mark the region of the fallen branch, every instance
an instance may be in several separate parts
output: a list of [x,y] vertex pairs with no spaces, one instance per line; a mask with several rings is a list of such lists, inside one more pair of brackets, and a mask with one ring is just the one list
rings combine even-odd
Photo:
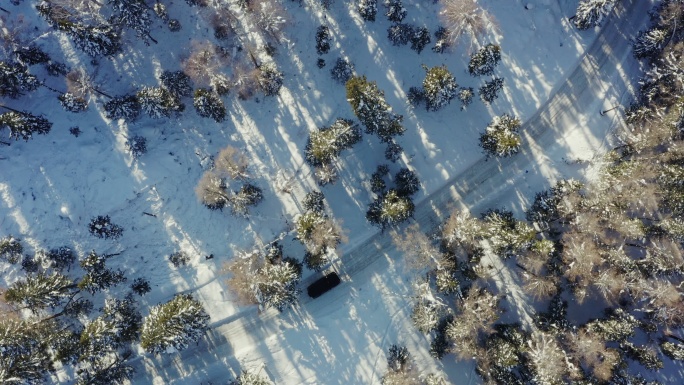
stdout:
[[148,213],[149,212],[144,212],[142,213],[148,216],[155,217],[155,218],[158,217],[154,214]]

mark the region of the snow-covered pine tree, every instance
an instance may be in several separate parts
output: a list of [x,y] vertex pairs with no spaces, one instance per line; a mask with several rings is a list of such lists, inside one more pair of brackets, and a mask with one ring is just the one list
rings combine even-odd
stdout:
[[471,87],[461,87],[458,92],[457,96],[461,103],[461,110],[465,109],[467,106],[471,104],[474,96],[474,89]]
[[121,47],[121,37],[119,31],[110,25],[106,24],[95,26],[89,26],[71,22],[66,20],[61,20],[57,25],[58,29],[70,35],[77,47],[83,51],[91,57],[108,56],[112,55],[120,51]]
[[71,295],[76,286],[72,280],[59,273],[55,272],[51,274],[40,273],[27,276],[25,280],[17,281],[10,285],[5,294],[5,298],[9,303],[20,304],[35,312],[39,309],[52,308],[59,306],[63,300]]
[[9,385],[42,384],[46,382],[46,374],[55,371],[48,345],[52,332],[48,322],[44,323],[37,323],[5,316],[0,319],[0,353],[0,383]]
[[401,196],[408,197],[416,193],[420,188],[420,182],[418,178],[415,173],[407,168],[401,168],[396,174],[394,179],[395,181],[397,193]]
[[399,23],[406,17],[407,11],[403,4],[401,0],[386,0],[385,3],[387,10],[385,14],[389,21]]
[[633,54],[637,59],[646,58],[653,60],[658,57],[664,47],[668,34],[666,30],[656,27],[654,27],[646,31],[640,31],[633,43]]
[[79,342],[79,351],[80,353],[78,361],[83,362],[95,362],[104,357],[115,352],[122,346],[122,341],[117,338],[117,326],[113,321],[105,319],[103,316],[99,316],[90,322],[86,324],[80,335]]
[[127,359],[134,353],[127,351],[120,355],[117,353],[108,355],[93,362],[88,364],[88,366],[77,370],[78,377],[75,385],[118,385],[128,383],[132,378],[135,371],[134,367],[127,362]]
[[495,67],[497,66],[501,59],[501,49],[499,45],[491,44],[491,42],[476,52],[472,54],[468,66],[469,73],[473,76],[492,75]]
[[82,97],[77,96],[72,93],[68,92],[57,97],[60,103],[65,110],[69,112],[77,113],[85,111],[89,103]]
[[302,202],[303,207],[308,211],[318,212],[322,212],[325,207],[324,200],[325,198],[323,193],[319,191],[314,190],[307,193],[305,197]]
[[479,95],[482,101],[486,103],[491,103],[498,98],[498,95],[504,84],[504,79],[496,77],[488,81],[486,81],[484,86],[480,87],[479,91]]
[[203,117],[208,117],[213,119],[218,123],[219,123],[225,120],[226,113],[226,109],[220,97],[209,89],[200,88],[194,91],[194,99],[193,104],[198,114]]
[[17,48],[13,53],[15,60],[24,65],[27,66],[44,63],[48,63],[50,59],[49,55],[40,49],[38,46],[31,44],[31,45],[24,47]]
[[23,95],[23,92],[28,91],[32,91],[40,87],[41,83],[36,77],[28,72],[28,68],[21,64],[8,62],[4,61],[0,61],[0,97],[4,97],[17,98]]
[[208,327],[209,316],[201,303],[188,294],[178,294],[169,302],[152,307],[148,316],[144,318],[141,329],[140,343],[142,348],[149,353],[157,354],[183,350],[191,343],[200,339],[205,333]]
[[142,317],[133,298],[130,293],[122,299],[110,298],[106,299],[105,305],[102,309],[102,318],[106,321],[111,322],[114,326],[117,341],[124,343],[132,342],[137,340],[139,336],[139,332],[142,324]]
[[134,136],[128,139],[125,144],[126,147],[131,154],[134,159],[138,159],[144,154],[145,154],[147,150],[146,143],[146,138],[138,135],[134,135]]
[[140,114],[142,107],[136,95],[124,95],[115,97],[105,103],[104,108],[108,119],[123,119],[130,122],[136,119]]
[[278,70],[273,63],[267,63],[259,66],[259,73],[257,79],[258,85],[261,91],[267,96],[273,96],[278,95],[279,91],[283,84],[284,74]]
[[415,208],[414,204],[409,197],[403,196],[394,189],[390,189],[384,194],[377,198],[370,204],[366,214],[366,218],[369,222],[382,228],[396,225],[406,220],[412,216]]
[[257,271],[257,279],[254,285],[255,295],[261,310],[272,307],[282,311],[287,307],[295,303],[299,294],[297,285],[301,277],[301,265],[297,264],[291,260],[284,260],[277,263],[266,263]]
[[336,60],[335,64],[331,70],[331,75],[332,79],[340,83],[344,84],[353,77],[354,66],[349,60],[345,58],[340,57]]
[[436,66],[428,69],[426,67],[426,75],[423,84],[423,89],[425,94],[426,106],[428,110],[436,111],[450,103],[453,98],[456,97],[458,90],[458,85],[454,77],[444,64],[443,66]]
[[403,153],[403,149],[397,142],[393,140],[389,142],[388,142],[384,153],[385,159],[390,161],[394,163],[401,158],[401,154]]
[[106,259],[110,256],[100,255],[91,250],[88,256],[80,261],[80,266],[85,272],[78,284],[79,289],[87,291],[93,294],[98,291],[106,290],[110,287],[126,281],[123,271],[119,270],[115,271],[106,266]]
[[21,259],[23,251],[23,247],[19,239],[15,238],[10,235],[0,239],[0,259],[13,264],[18,262]]
[[192,95],[193,86],[192,85],[192,81],[189,76],[182,71],[164,71],[160,76],[160,80],[163,86],[175,95],[179,97]]
[[9,136],[16,140],[23,139],[27,141],[33,137],[31,136],[35,133],[44,135],[48,134],[53,124],[43,117],[34,115],[26,111],[11,111],[1,114],[0,115],[0,128],[8,128],[10,131]]
[[259,373],[254,373],[250,371],[243,371],[237,378],[229,383],[229,385],[272,385],[272,382],[265,377],[258,374]]
[[436,45],[432,47],[432,51],[436,53],[443,53],[451,46],[451,42],[449,38],[449,34],[447,30],[443,26],[439,26],[437,30],[435,31],[434,35],[436,40],[435,44]]
[[388,38],[391,43],[396,46],[405,45],[410,41],[411,41],[416,31],[416,27],[410,24],[404,23],[399,23],[391,25],[388,29]]
[[425,101],[426,97],[425,90],[421,87],[411,86],[407,93],[407,100],[411,106],[416,107]]
[[492,122],[488,125],[485,131],[480,137],[480,144],[486,154],[490,156],[506,157],[517,153],[521,145],[521,138],[518,130],[521,125],[520,120],[508,114],[504,114],[493,118]]
[[329,126],[319,128],[310,134],[305,150],[305,159],[311,166],[319,166],[330,163],[344,150],[350,148],[361,140],[361,133],[359,127],[352,120],[339,118],[334,123]]
[[427,46],[431,41],[430,33],[426,26],[414,28],[413,32],[410,37],[411,44],[410,48],[420,54],[426,45]]
[[617,2],[617,0],[582,0],[578,5],[573,21],[576,27],[581,30],[585,30],[591,27],[600,25],[603,20],[612,10]]
[[402,135],[406,129],[400,124],[404,117],[392,113],[390,106],[386,103],[383,92],[379,90],[375,82],[369,82],[365,76],[354,76],[346,84],[346,91],[347,99],[351,105],[357,117],[366,128],[366,132],[377,134],[380,140],[386,143],[392,140],[394,136]]
[[330,29],[326,26],[322,25],[317,28],[316,37],[316,50],[319,55],[326,54],[330,49]]
[[359,13],[364,20],[374,22],[377,12],[377,0],[358,0],[357,8]]
[[103,216],[99,215],[98,217],[92,218],[88,226],[89,232],[93,235],[99,238],[110,239],[115,239],[120,238],[123,232],[123,228],[111,222],[111,218],[107,215]]
[[486,290],[477,288],[471,288],[461,303],[459,312],[446,327],[445,333],[452,348],[459,357],[471,357],[483,335],[489,330],[498,319],[502,311],[499,306],[500,298]]
[[230,197],[225,180],[219,175],[217,173],[210,171],[204,173],[195,189],[196,195],[205,206],[211,210],[221,210],[228,204]]
[[137,92],[136,96],[142,110],[154,119],[158,119],[170,116],[172,112],[182,112],[185,106],[178,100],[178,98],[165,88],[159,87],[144,87],[143,89]]
[[150,31],[152,20],[149,12],[150,8],[143,0],[108,0],[113,10],[109,22],[122,28],[125,27],[132,29],[136,34],[138,38],[142,39],[147,46],[150,40],[157,43],[150,35]]
[[228,202],[230,203],[231,211],[233,214],[247,217],[249,214],[249,208],[258,204],[263,200],[263,193],[260,188],[250,183],[246,183],[241,186],[239,190],[234,192],[230,197]]
[[387,186],[386,185],[384,178],[389,172],[389,167],[386,165],[378,165],[376,170],[371,176],[370,184],[371,190],[374,193],[381,195],[385,192]]

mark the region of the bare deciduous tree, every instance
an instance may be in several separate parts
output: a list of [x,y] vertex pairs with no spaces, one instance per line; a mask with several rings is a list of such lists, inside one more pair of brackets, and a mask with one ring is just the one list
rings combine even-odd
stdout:
[[478,39],[484,35],[487,29],[493,22],[492,16],[485,10],[478,5],[475,0],[440,0],[442,7],[439,15],[448,33],[448,39],[454,44],[467,35],[469,38],[471,47],[476,44]]
[[421,231],[419,225],[415,223],[405,229],[401,234],[395,230],[390,233],[395,247],[404,253],[408,263],[411,268],[422,272],[450,268],[452,264],[439,250],[434,241]]
[[208,41],[192,41],[190,53],[187,59],[182,62],[182,68],[185,74],[189,76],[197,86],[204,87],[215,87],[217,83],[224,83],[227,77],[220,71],[232,61],[228,52],[221,49]]
[[224,175],[233,179],[238,179],[240,180],[249,178],[249,175],[247,171],[249,165],[249,161],[246,155],[240,150],[232,146],[228,146],[221,150],[214,161],[214,166],[217,173]]

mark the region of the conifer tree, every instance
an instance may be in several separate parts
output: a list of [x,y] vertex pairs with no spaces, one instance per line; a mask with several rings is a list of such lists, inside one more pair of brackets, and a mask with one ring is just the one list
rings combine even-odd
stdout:
[[209,117],[213,119],[218,123],[222,122],[225,118],[226,114],[226,109],[221,99],[215,94],[211,90],[200,88],[195,91],[193,104],[198,114],[203,117]]
[[405,18],[407,14],[407,10],[403,5],[401,0],[386,0],[384,5],[388,8],[385,14],[387,16],[388,20],[392,22],[399,23]]
[[345,149],[350,148],[361,140],[361,134],[357,124],[350,120],[346,119],[338,118],[332,125],[319,128],[311,133],[305,149],[305,158],[307,162],[313,166],[319,166],[330,163]]
[[358,0],[357,8],[359,13],[364,20],[374,22],[377,12],[377,0]]
[[132,29],[136,34],[138,38],[142,39],[147,46],[150,40],[157,43],[150,35],[150,29],[152,21],[151,16],[149,12],[150,8],[143,0],[109,0],[109,4],[112,6],[113,12],[110,18],[110,22],[115,25]]
[[576,27],[581,30],[585,30],[591,27],[600,25],[604,18],[611,12],[617,1],[618,0],[582,0],[578,5],[573,21]]
[[72,93],[68,92],[57,97],[60,103],[65,110],[69,112],[77,113],[85,111],[87,108],[87,101],[82,97],[77,96]]
[[144,87],[143,89],[137,92],[136,96],[142,110],[154,119],[158,119],[170,116],[172,112],[181,112],[184,110],[184,106],[178,99],[178,98],[165,88],[159,87]]
[[258,374],[259,373],[254,373],[250,371],[243,371],[237,378],[229,383],[229,385],[272,385],[272,382],[265,377]]
[[366,132],[377,134],[381,141],[386,142],[392,141],[393,136],[402,135],[405,129],[401,124],[403,117],[392,113],[390,106],[386,103],[383,92],[379,90],[375,82],[369,82],[364,75],[360,77],[356,76],[351,78],[346,84],[346,89],[347,99],[351,105],[357,117],[366,128]]
[[454,77],[446,67],[447,66],[436,66],[429,69],[426,68],[426,76],[423,82],[423,89],[425,94],[426,106],[428,110],[436,111],[450,103],[450,102],[457,94],[458,90],[458,86]]
[[278,94],[283,83],[284,74],[278,70],[273,63],[267,63],[260,66],[258,75],[257,80],[258,85],[262,92],[267,96],[274,96]]
[[499,45],[492,44],[490,43],[473,54],[470,59],[468,66],[469,73],[474,76],[492,75],[495,67],[501,61],[501,49]]
[[130,122],[136,119],[139,115],[142,107],[136,95],[123,95],[112,98],[103,105],[108,119],[123,119]]
[[492,122],[486,128],[485,133],[480,136],[480,144],[486,154],[491,156],[506,157],[517,153],[521,145],[521,138],[518,132],[521,122],[516,118],[507,114],[505,114],[493,118]]
[[19,239],[15,238],[11,236],[7,236],[0,239],[0,260],[4,260],[10,263],[14,264],[20,260],[23,252],[23,247]]
[[188,96],[192,95],[192,81],[190,77],[182,71],[165,71],[161,74],[160,78],[161,84],[175,95],[179,97],[184,96]]
[[181,294],[176,296],[169,302],[152,307],[148,316],[144,318],[141,330],[140,344],[148,352],[155,354],[173,351],[179,351],[184,349],[192,342],[199,340],[204,334],[208,326],[209,317],[201,303],[188,294]]
[[107,267],[106,266],[106,260],[109,256],[100,255],[92,251],[87,257],[80,261],[80,265],[85,272],[85,274],[78,283],[79,289],[85,290],[93,294],[98,291],[105,290],[112,286],[126,281],[123,271],[119,270],[115,271]]
[[411,199],[398,193],[397,190],[390,189],[370,204],[366,214],[366,219],[373,224],[384,228],[398,224],[410,218],[413,214],[415,207]]
[[55,272],[49,275],[42,273],[27,276],[25,280],[14,282],[7,290],[5,294],[5,299],[10,303],[22,304],[33,311],[49,307],[53,308],[60,305],[63,300],[71,296],[76,286],[72,280],[59,273]]
[[42,384],[46,382],[46,375],[55,370],[50,355],[48,342],[52,333],[48,323],[36,323],[24,320],[19,320],[9,317],[1,317],[0,322],[0,383],[9,385]]
[[89,26],[76,23],[65,20],[60,20],[57,24],[57,28],[66,33],[73,39],[76,46],[90,56],[94,57],[105,56],[110,56],[121,51],[120,32],[110,25],[104,24],[96,26]]
[[40,87],[41,83],[35,76],[30,74],[25,66],[18,63],[13,63],[4,61],[0,61],[0,97],[19,98],[25,91],[32,91]]
[[486,81],[484,86],[480,87],[479,91],[479,95],[482,101],[486,103],[491,103],[498,98],[498,95],[504,84],[504,79],[496,77],[488,81]]
[[32,138],[34,133],[43,135],[48,134],[53,124],[43,117],[34,115],[26,111],[11,111],[1,114],[0,115],[0,128],[6,128],[10,130],[9,137],[17,140],[22,139],[26,141]]

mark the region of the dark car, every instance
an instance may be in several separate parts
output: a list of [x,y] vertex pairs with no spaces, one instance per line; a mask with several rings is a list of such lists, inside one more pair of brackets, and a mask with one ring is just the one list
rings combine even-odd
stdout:
[[339,277],[335,272],[331,272],[308,286],[307,291],[308,295],[313,298],[316,298],[338,285],[342,281]]

